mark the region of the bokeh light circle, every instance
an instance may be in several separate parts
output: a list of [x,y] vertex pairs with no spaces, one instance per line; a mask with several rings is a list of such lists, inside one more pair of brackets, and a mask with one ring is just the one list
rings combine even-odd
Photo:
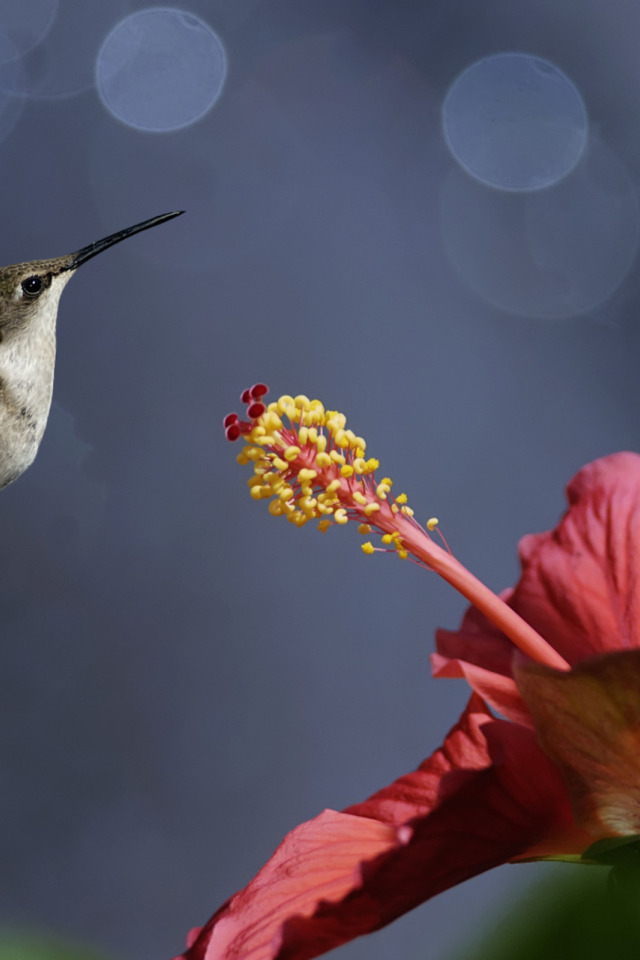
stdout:
[[460,74],[450,88],[443,103],[442,117],[445,139],[454,158],[473,177],[495,188],[511,191],[529,191],[542,189],[559,181],[576,166],[586,146],[588,135],[588,120],[585,105],[575,84],[555,65],[539,57],[518,53],[500,53],[475,62]]
[[478,296],[503,310],[522,316],[544,319],[563,319],[593,311],[610,298],[629,272],[637,252],[639,235],[639,213],[635,187],[624,167],[605,144],[591,136],[589,147],[574,173],[549,190],[522,194],[488,190],[456,169],[445,180],[441,194],[441,224],[446,252],[462,277]]
[[188,126],[200,119],[217,101],[224,85],[227,71],[227,60],[224,47],[219,37],[203,20],[191,13],[172,8],[150,8],[129,15],[117,24],[105,39],[97,58],[96,77],[99,94],[105,106],[116,119],[140,130],[155,132],[168,132]]

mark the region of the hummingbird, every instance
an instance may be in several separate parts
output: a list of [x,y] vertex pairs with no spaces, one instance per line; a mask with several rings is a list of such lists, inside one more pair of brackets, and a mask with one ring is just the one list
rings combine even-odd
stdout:
[[176,211],[160,215],[110,235],[73,253],[52,259],[30,261],[0,268],[0,489],[17,479],[34,461],[45,430],[52,398],[56,347],[56,327],[59,299],[64,288],[79,266],[108,248],[133,235],[178,216],[185,211]]

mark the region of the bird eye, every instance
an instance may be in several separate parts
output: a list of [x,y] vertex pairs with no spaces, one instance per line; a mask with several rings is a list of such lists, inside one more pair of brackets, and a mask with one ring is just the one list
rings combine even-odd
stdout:
[[40,276],[34,275],[23,280],[21,284],[22,289],[25,294],[30,297],[34,297],[40,294],[44,286],[43,280]]

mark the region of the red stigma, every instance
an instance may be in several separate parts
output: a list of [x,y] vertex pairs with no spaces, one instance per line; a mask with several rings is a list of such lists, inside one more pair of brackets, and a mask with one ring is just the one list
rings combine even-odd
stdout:
[[256,383],[250,388],[249,392],[252,398],[257,400],[267,394],[269,389],[267,385],[263,383]]
[[[241,401],[247,405],[247,415],[251,421],[261,417],[266,409],[265,405],[260,399],[268,393],[268,387],[263,383],[257,383],[241,392]],[[242,435],[249,434],[253,428],[254,424],[240,419],[237,413],[232,412],[224,418],[223,425],[227,439],[232,442],[237,440]]]
[[244,390],[241,395],[241,401],[246,404],[250,404],[254,401],[260,400],[260,398],[267,394],[269,389],[267,385],[263,383],[257,383],[252,386]]
[[257,401],[250,404],[247,411],[247,415],[252,419],[256,419],[260,417],[265,411],[265,405],[261,402]]

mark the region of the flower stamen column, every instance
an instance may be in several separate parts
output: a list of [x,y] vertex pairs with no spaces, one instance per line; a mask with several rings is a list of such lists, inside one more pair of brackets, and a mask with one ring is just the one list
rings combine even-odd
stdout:
[[[440,575],[491,620],[521,652],[536,662],[560,670],[568,669],[568,663],[543,637],[470,572],[449,552],[434,542],[428,531],[417,522],[404,494],[391,496],[392,481],[387,476],[378,482],[374,476],[380,462],[373,458],[365,458],[366,442],[346,427],[346,416],[336,411],[326,410],[321,402],[304,396],[282,396],[275,402],[265,405],[266,385],[256,384],[243,392],[242,399],[247,405],[247,419],[242,421],[236,413],[229,414],[224,422],[227,438],[232,441],[245,437],[246,445],[237,459],[242,464],[252,463],[254,472],[249,482],[252,498],[271,500],[269,511],[301,527],[315,518],[321,530],[355,521],[363,534],[379,533],[386,548],[393,550],[403,559],[409,558]],[[369,540],[362,545],[364,553],[373,554],[377,549]]]

